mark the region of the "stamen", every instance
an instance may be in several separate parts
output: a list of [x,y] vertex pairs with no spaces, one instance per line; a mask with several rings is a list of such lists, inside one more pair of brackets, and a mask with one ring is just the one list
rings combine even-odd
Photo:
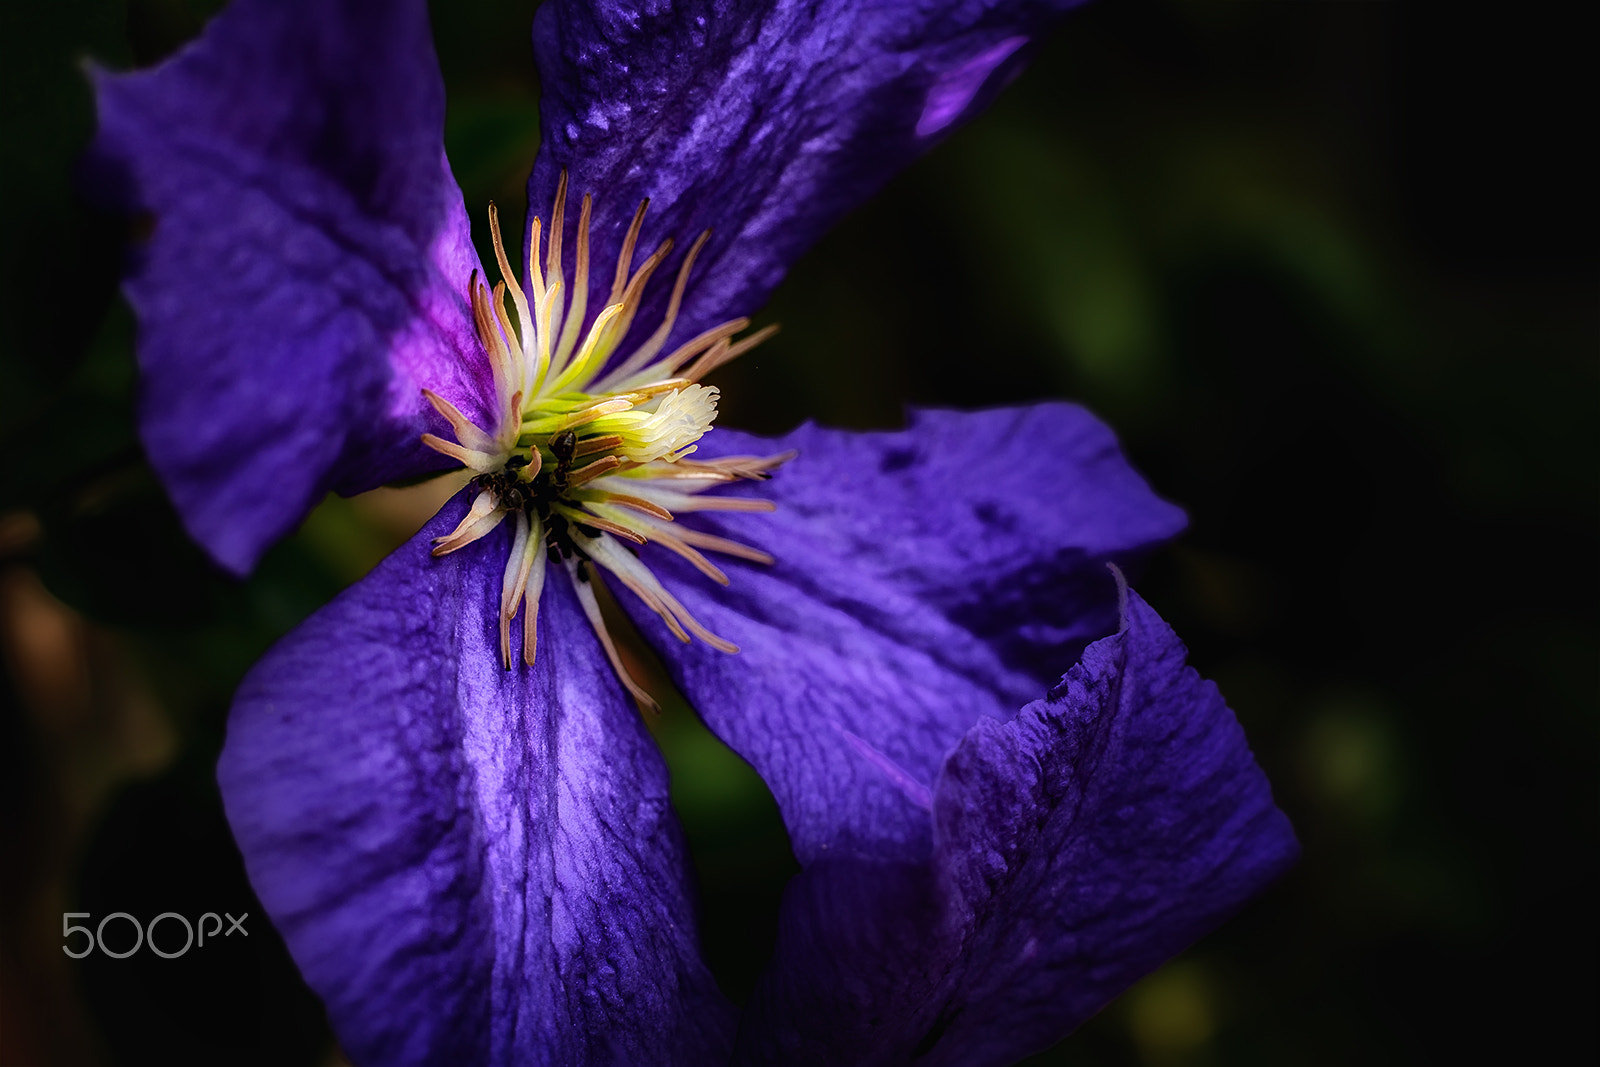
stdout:
[[476,332],[488,355],[495,389],[497,403],[503,408],[516,387],[513,383],[514,371],[509,352],[498,330],[496,320],[489,308],[486,288],[475,270],[470,283],[470,297]]
[[634,487],[633,492],[674,512],[713,511],[748,512],[770,512],[776,510],[776,505],[766,499],[743,497],[701,496],[673,490],[661,489],[654,486],[640,485]]
[[705,331],[676,349],[658,365],[663,373],[672,374],[680,367],[702,352],[747,327],[750,320],[746,318],[739,318],[724,323]]
[[499,525],[508,512],[498,507],[498,501],[495,494],[487,490],[480,493],[466,515],[450,534],[435,539],[435,546],[431,551],[431,556],[440,557],[449,554],[485,536]]
[[637,387],[623,395],[636,398],[635,403],[640,403],[649,398],[671,392],[683,389],[693,384],[686,379],[678,378],[670,378],[647,385]]
[[629,329],[642,299],[642,292],[649,279],[671,251],[673,243],[670,238],[663,241],[656,250],[640,267],[624,291],[620,304],[622,309],[611,323],[599,346],[600,354],[595,366],[602,366],[605,360],[616,348],[617,344]]
[[587,424],[608,415],[631,410],[631,403],[620,398],[599,402],[573,412],[525,421],[522,425],[521,435],[551,435]]
[[541,246],[542,223],[540,217],[534,216],[530,227],[528,273],[533,299],[533,304],[536,308],[543,303],[547,292],[543,274],[540,264],[539,250]]
[[778,324],[772,324],[733,344],[721,341],[697,360],[692,366],[683,372],[684,377],[696,381],[718,368],[732,361],[777,333],[779,329]]
[[663,346],[675,322],[692,267],[699,253],[711,235],[711,230],[705,230],[691,247],[680,266],[676,281],[662,322],[654,334],[604,380],[597,384],[597,388],[604,389],[613,388],[612,383],[624,382],[630,374],[647,364]]
[[[640,476],[684,480],[706,479],[708,488],[718,482],[737,479],[766,480],[771,477],[768,472],[798,456],[798,450],[790,450],[786,452],[767,457],[749,456],[728,456],[706,461],[683,460],[666,467],[656,464],[639,469]],[[688,491],[697,491],[682,486]]]
[[556,363],[565,365],[580,334],[587,301],[588,289],[589,251],[588,235],[591,212],[591,196],[586,193],[582,201],[577,239],[573,294],[554,359]]
[[581,439],[576,446],[574,453],[575,458],[611,449],[622,443],[623,439],[620,435],[610,434],[600,436]]
[[649,203],[649,198],[645,198],[640,204],[625,236],[618,258],[613,287],[607,304],[618,304],[628,278],[635,247]]
[[537,639],[537,614],[545,573],[545,553],[541,550],[544,537],[542,525],[536,517],[519,512],[516,529],[503,580],[499,627],[503,664],[508,671],[512,667],[509,628],[520,603],[524,608],[523,658],[528,667],[533,665]]
[[[491,236],[498,267],[504,282],[510,289],[517,313],[521,330],[520,339],[523,349],[527,350],[533,328],[533,321],[528,303],[521,286],[517,283],[504,248],[496,205],[491,200],[488,210]],[[535,231],[534,239],[537,243],[537,220],[535,220]]]
[[444,440],[431,433],[421,434],[421,442],[432,449],[459,461],[465,466],[480,474],[488,474],[499,468],[504,463],[504,457],[466,448],[454,442]]
[[596,318],[571,364],[562,369],[554,382],[545,387],[544,391],[558,394],[578,382],[600,364],[604,357],[600,350],[602,339],[609,325],[623,310],[622,305],[613,303],[602,310]]
[[[552,217],[548,239],[546,267],[547,285],[553,290],[563,283],[562,246],[564,231],[564,217],[568,183],[567,171],[563,169],[560,175],[552,211]],[[558,334],[561,329],[561,308],[557,306],[552,310],[548,328],[550,334]]]
[[626,584],[654,611],[666,621],[671,630],[684,641],[688,640],[685,629],[718,650],[730,654],[737,653],[738,647],[710,632],[687,611],[634,556],[602,541],[583,538],[584,546],[594,561],[604,566]]
[[540,303],[536,323],[536,351],[524,377],[532,382],[527,388],[527,395],[532,396],[544,391],[545,379],[555,365],[549,347],[548,340],[550,336],[553,310],[560,302],[564,290],[559,282],[548,290]]
[[714,565],[701,553],[672,534],[664,530],[656,530],[652,539],[653,543],[660,544],[684,558],[709,578],[724,586],[731,585],[730,580],[726,573]]
[[563,248],[568,175],[561,173],[548,227],[536,215],[530,223],[526,291],[514,276],[504,244],[497,207],[491,203],[488,216],[500,280],[491,286],[475,269],[467,281],[474,326],[492,370],[498,419],[490,430],[478,425],[450,401],[428,389],[423,395],[450,427],[455,441],[424,433],[423,443],[462,464],[480,489],[455,530],[434,540],[433,555],[444,556],[482,539],[510,515],[515,525],[503,573],[497,624],[502,663],[512,669],[511,624],[523,612],[522,661],[532,666],[536,655],[538,606],[550,561],[564,560],[580,602],[617,675],[644,708],[657,704],[627,671],[598,606],[602,569],[614,575],[682,641],[697,637],[725,653],[738,648],[702,626],[662,584],[632,547],[657,543],[721,585],[731,579],[701,549],[759,563],[772,563],[770,554],[737,542],[677,525],[674,511],[771,511],[769,500],[699,494],[731,481],[762,478],[794,453],[770,457],[735,456],[700,462],[686,460],[715,420],[719,391],[696,380],[772,336],[773,326],[734,341],[750,323],[743,317],[714,326],[657,360],[678,319],[694,264],[711,235],[702,232],[682,259],[662,319],[647,339],[605,374],[607,364],[626,339],[654,275],[669,257],[674,242],[664,239],[636,270],[632,267],[649,201],[640,203],[622,241],[609,300],[587,324],[592,197],[583,196],[570,285],[564,273]]
[[592,499],[598,503],[614,504],[649,514],[666,522],[670,522],[674,519],[670,512],[654,503],[632,495],[610,492],[581,492],[574,495],[579,499],[587,502]]
[[[672,528],[665,523],[649,523],[648,538],[651,543],[662,545],[685,559],[713,580],[725,586],[730,584],[730,580],[724,572],[709,561],[705,556],[678,537]],[[593,510],[611,513],[611,508],[607,502],[588,505]],[[623,500],[615,499],[610,503],[623,504]]]
[[449,401],[425,387],[422,391],[425,398],[449,423],[459,443],[468,449],[476,452],[487,453],[498,448],[500,443],[469,420]]
[[502,584],[502,593],[499,616],[499,635],[504,668],[510,670],[512,666],[509,632],[510,623],[522,598],[531,566],[528,549],[537,547],[537,543],[530,543],[530,517],[520,511],[517,515],[512,547],[508,556]]
[[581,523],[608,532],[638,545],[648,544],[648,539],[625,524],[599,516],[590,511],[583,511],[561,504],[555,504],[551,510],[574,522]]
[[528,666],[533,666],[537,647],[537,625],[539,605],[546,574],[546,555],[541,546],[545,536],[542,524],[536,517],[529,517],[532,524],[529,543],[525,551],[531,556],[530,570],[525,582],[524,609],[523,661]]
[[773,556],[761,550],[725,538],[680,525],[673,528],[673,535],[684,542],[724,554],[766,565],[771,565],[776,562]]
[[578,577],[576,566],[569,566],[569,572],[573,578],[573,585],[581,605],[616,675],[642,707],[653,712],[660,712],[659,705],[633,678],[624,665],[605,624],[592,586],[600,584],[599,570],[591,564],[583,562],[584,576]]
[[797,457],[800,451],[792,449],[787,451],[769,456],[734,456],[722,457],[715,461],[702,464],[696,462],[690,466],[714,466],[735,472],[738,476],[749,479],[764,480],[770,477],[769,472]]
[[[511,322],[505,306],[506,284],[503,279],[494,286],[492,308],[510,349],[518,356],[522,352],[523,344]],[[523,361],[514,356],[511,363],[515,366],[520,366]],[[516,287],[519,293],[521,287]]]
[[622,464],[622,459],[614,455],[607,455],[573,472],[568,479],[568,488],[574,488],[614,470]]
[[685,491],[696,492],[722,484],[739,481],[739,476],[730,472],[686,469],[682,471],[671,469],[680,465],[686,466],[696,461],[685,458],[668,463],[648,464],[622,472],[617,476],[622,477],[684,483],[706,483],[702,485],[683,485],[678,487]]
[[724,586],[731,585],[730,580],[726,573],[714,565],[702,554],[673,535],[664,531],[657,531],[652,539],[653,543],[661,544],[685,559],[708,577]]
[[688,643],[691,639],[675,614],[671,611],[661,593],[658,582],[654,588],[634,573],[630,572],[617,556],[609,551],[612,547],[596,539],[592,542],[584,541],[584,547],[593,560],[609,570],[648,608],[660,617],[674,636],[684,643]]
[[502,367],[509,366],[508,357],[509,353],[504,339],[497,328],[497,320],[492,313],[486,282],[474,272],[471,284],[471,294],[476,332],[492,359],[496,359]]

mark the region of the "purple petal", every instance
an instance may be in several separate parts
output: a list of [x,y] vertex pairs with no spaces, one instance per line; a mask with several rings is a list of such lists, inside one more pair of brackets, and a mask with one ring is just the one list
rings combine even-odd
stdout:
[[226,807],[254,886],[312,987],[322,995],[342,1045],[357,1063],[710,1063],[726,1056],[731,1014],[698,956],[682,836],[669,806],[667,768],[613,675],[564,575],[554,573],[543,594],[537,666],[506,672],[499,663],[496,609],[509,536],[506,528],[443,560],[428,556],[429,537],[449,530],[466,507],[460,497],[419,535],[279,644],[248,676],[236,700],[219,772]]
[[824,861],[803,872],[786,896],[776,958],[741,1023],[739,1060],[763,1063],[917,1063],[962,1065],[1007,1064],[1066,1035],[1135,980],[1215,926],[1292,864],[1299,848],[1217,689],[1186,666],[1182,643],[1146,604],[1130,593],[1123,631],[1094,644],[1056,689],[1008,723],[980,720],[945,763],[935,788],[933,857],[923,865],[862,860]]
[[154,70],[126,75],[95,74],[101,127],[91,156],[131,207],[150,213],[155,226],[125,287],[140,320],[138,354],[144,375],[141,422],[146,449],[190,530],[224,566],[242,573],[332,487],[349,493],[446,464],[417,441],[437,420],[419,394],[424,383],[474,415],[487,367],[472,331],[465,284],[477,263],[459,193],[443,156],[443,91],[423,0],[384,4],[369,0],[235,0],[196,42]]
[[1013,36],[1005,39],[958,67],[940,76],[930,90],[914,131],[920,137],[926,137],[945,129],[958,119],[967,109],[996,69],[1029,41],[1027,37]]
[[922,411],[905,432],[857,434],[806,426],[776,443],[716,429],[702,442],[705,455],[798,448],[800,455],[750,493],[776,501],[777,513],[696,515],[699,524],[775,555],[774,567],[726,562],[732,585],[719,588],[663,552],[650,560],[678,597],[712,630],[743,649],[731,658],[700,644],[678,645],[650,618],[635,611],[708,726],[755,766],[774,792],[801,863],[840,853],[906,859],[926,857],[931,839],[926,801],[944,759],[980,718],[1003,720],[1058,679],[1088,642],[1116,628],[1116,591],[1103,563],[1138,554],[1181,528],[1181,512],[1156,498],[1122,457],[1109,430],[1079,407],[1051,404],[967,414]]
[[708,227],[717,231],[699,260],[679,328],[680,337],[759,308],[787,269],[821,234],[957,123],[980,110],[1019,68],[1032,42],[1078,0],[942,0],[913,4],[865,4],[855,0],[719,0],[670,5],[554,0],[536,13],[533,41],[541,77],[543,141],[530,185],[530,204],[547,218],[561,168],[569,169],[574,194],[596,194],[596,258],[608,280],[626,225],[640,199],[652,198],[643,248],[669,236],[685,244]]

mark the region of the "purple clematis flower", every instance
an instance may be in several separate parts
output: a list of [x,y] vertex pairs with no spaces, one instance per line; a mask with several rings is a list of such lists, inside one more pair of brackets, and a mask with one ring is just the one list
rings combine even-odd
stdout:
[[[1130,469],[1105,426],[1066,403],[979,413],[919,412],[900,433],[851,434],[807,426],[775,443],[712,427],[717,392],[699,379],[753,342],[745,319],[822,230],[992,94],[1066,3],[729,2],[677,7],[552,0],[534,20],[545,135],[529,196],[551,212],[531,223],[517,269],[497,242],[498,284],[489,287],[441,146],[443,92],[422,3],[235,1],[193,46],[151,73],[101,77],[98,158],[114,166],[156,227],[126,288],[140,318],[144,442],[191,531],[223,565],[242,572],[330,488],[348,492],[456,466],[473,480],[420,534],[280,643],[242,683],[218,774],[253,883],[353,1059],[373,1063],[1003,1063],[1050,1043],[1239,906],[1291,862],[1297,846],[1231,714],[1168,629],[1107,564],[1134,558],[1179,531],[1183,519]],[[682,839],[668,802],[666,768],[637,715],[592,589],[607,580],[629,588],[621,599],[711,728],[758,769],[775,794],[803,872],[785,896],[776,956],[741,1017],[721,995],[699,956]]]

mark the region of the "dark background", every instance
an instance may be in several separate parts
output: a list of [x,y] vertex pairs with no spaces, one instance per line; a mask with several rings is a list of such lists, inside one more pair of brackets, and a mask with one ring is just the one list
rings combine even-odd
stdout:
[[[726,424],[779,433],[805,417],[848,426],[895,426],[905,403],[969,406],[1067,395],[1105,415],[1157,490],[1190,510],[1190,532],[1152,562],[1139,585],[1229,697],[1306,848],[1298,869],[1227,925],[1127,994],[1038,1064],[1593,1063],[1595,1050],[1597,318],[1592,34],[1554,7],[1100,1],[1072,16],[1002,100],[843,224],[795,269],[764,316],[785,332],[720,375]],[[0,1059],[7,1063],[333,1063],[338,1056],[320,1015],[245,884],[211,778],[232,685],[266,645],[380,557],[428,507],[392,493],[326,504],[244,584],[223,578],[189,545],[141,458],[133,426],[132,316],[115,291],[129,224],[95,212],[74,193],[73,168],[94,123],[82,60],[120,68],[154,62],[196,33],[215,3],[76,0],[0,8],[0,182],[0,647],[4,653],[0,863]],[[675,705],[657,724],[700,875],[707,954],[729,994],[742,999],[771,944],[773,906],[794,864],[764,787]],[[448,149],[477,222],[488,199],[519,208],[538,133],[526,3],[438,4],[434,18],[450,96]],[[249,938],[218,939],[182,958],[65,959],[58,925],[62,912],[250,912]]]

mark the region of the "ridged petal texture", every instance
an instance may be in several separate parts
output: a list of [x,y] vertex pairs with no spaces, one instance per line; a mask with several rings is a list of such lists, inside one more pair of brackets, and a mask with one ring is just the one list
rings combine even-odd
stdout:
[[1106,562],[1129,562],[1182,529],[1182,511],[1156,497],[1126,461],[1109,429],[1081,408],[1059,403],[972,413],[920,411],[906,431],[860,434],[807,426],[774,443],[716,429],[702,439],[704,455],[798,449],[799,456],[749,493],[775,501],[775,514],[714,513],[691,517],[703,527],[764,549],[778,560],[772,567],[728,561],[729,587],[717,587],[663,551],[646,558],[707,627],[742,648],[731,658],[698,643],[680,646],[644,611],[634,615],[669,658],[686,693],[710,726],[759,771],[776,796],[801,863],[843,853],[909,858],[925,856],[932,828],[917,798],[931,789],[944,759],[980,717],[1007,720],[1058,680],[1088,643],[1117,629],[1115,585]]
[[461,553],[433,560],[427,539],[451,528],[466,506],[459,498],[414,539],[280,643],[247,677],[235,701],[219,773],[225,805],[253,885],[311,986],[325,999],[335,1032],[353,1061],[363,1064],[702,1064],[726,1061],[732,1013],[699,959],[682,835],[669,805],[665,763],[600,651],[564,574],[544,592],[538,664],[507,673],[499,662],[495,609],[509,538],[505,528]]
[[1012,1063],[1068,1034],[1129,985],[1222,921],[1290,865],[1299,850],[1236,721],[1213,685],[1186,666],[1183,645],[1149,607],[1130,592],[1122,630],[1094,644],[1060,684],[1009,722],[980,718],[943,763],[932,793],[933,854],[923,863],[846,856],[812,863],[786,891],[776,958],[743,1016],[737,1062],[756,1064],[919,1064],[976,1067]]
[[[496,615],[511,525],[442,560],[427,549],[464,514],[465,499],[272,650],[240,688],[219,773],[226,806],[254,885],[353,1059],[362,1063],[851,1063],[1002,1063],[1049,1043],[1237,907],[1291,862],[1296,845],[1227,707],[1185,664],[1182,645],[1106,564],[1132,564],[1184,522],[1128,465],[1108,429],[1076,406],[1047,404],[974,414],[920,412],[906,431],[860,435],[808,426],[775,443],[716,428],[697,457],[800,450],[772,481],[728,489],[776,501],[776,514],[710,512],[685,521],[772,553],[772,567],[727,560],[727,589],[651,545],[641,555],[700,621],[744,648],[736,657],[671,640],[655,617],[620,595],[712,729],[757,768],[774,792],[804,871],[785,896],[777,955],[738,1027],[699,958],[681,834],[668,806],[665,765],[607,664],[564,573],[545,585],[536,666],[501,669]],[[441,145],[443,94],[423,0],[235,0],[192,46],[149,73],[97,76],[101,113],[95,171],[152,221],[127,286],[140,321],[144,443],[190,529],[223,565],[243,573],[330,488],[352,491],[436,467],[418,434],[445,429],[420,398],[426,386],[486,425],[492,387],[465,296],[477,259]],[[597,312],[634,205],[652,197],[640,249],[713,228],[670,343],[759,306],[790,264],[835,220],[994,95],[1069,1],[550,3],[535,19],[545,137],[529,192],[546,214],[561,170],[596,199],[590,314]],[[652,323],[666,298],[660,285],[640,315]]]
[[713,229],[683,309],[676,335],[686,338],[719,321],[757,311],[792,263],[834,223],[960,122],[981,110],[1023,65],[1034,42],[1079,0],[612,0],[551,0],[535,15],[534,44],[540,74],[543,141],[529,186],[531,204],[549,205],[564,167],[576,193],[596,193],[594,292],[602,292],[633,210],[643,197],[652,199],[641,246],[671,237],[683,247],[705,228]]
[[[466,283],[478,265],[460,195],[442,153],[443,91],[423,0],[234,0],[192,45],[152,71],[96,75],[101,127],[91,154],[101,189],[153,223],[126,284],[139,319],[143,442],[189,530],[224,567],[243,574],[330,489],[349,493],[438,468],[442,460],[417,442],[423,430],[444,430],[419,393],[426,386],[483,422],[492,396],[486,359],[472,331]],[[531,204],[548,218],[560,169],[571,170],[573,194],[597,196],[590,316],[599,311],[626,225],[640,199],[654,197],[641,249],[671,235],[683,250],[703,228],[714,229],[671,343],[758,306],[797,256],[840,217],[962,118],[978,110],[1022,63],[1030,41],[1071,3],[729,3],[634,6],[561,0],[541,8],[535,34],[545,139],[530,186]],[[650,293],[640,321],[656,322],[669,286]]]
[[[708,725],[754,765],[773,790],[804,871],[784,896],[778,953],[740,1024],[739,1063],[1006,1063],[1061,1038],[1129,984],[1218,923],[1282,872],[1298,849],[1235,720],[1214,688],[1186,667],[1181,643],[1106,565],[1129,562],[1182,527],[1182,513],[1155,497],[1123,458],[1110,431],[1077,406],[1049,404],[971,414],[920,412],[902,433],[850,434],[807,426],[778,443],[801,453],[760,490],[779,504],[776,514],[695,516],[717,532],[760,546],[778,558],[772,568],[730,564],[731,587],[715,590],[669,561],[682,601],[715,631],[742,646],[734,664],[699,645],[680,645],[635,611]],[[775,445],[715,431],[705,453],[770,451]]]
[[138,249],[125,289],[139,318],[138,356],[142,373],[140,425],[147,452],[191,533],[227,568],[243,574],[331,488],[352,492],[439,467],[444,460],[419,444],[420,432],[444,427],[420,397],[424,384],[476,415],[487,396],[487,365],[473,332],[466,284],[477,263],[460,194],[443,154],[444,95],[423,0],[236,0],[209,24],[201,38],[155,69],[124,75],[95,72],[101,126],[90,154],[98,186],[148,217],[152,230]]

